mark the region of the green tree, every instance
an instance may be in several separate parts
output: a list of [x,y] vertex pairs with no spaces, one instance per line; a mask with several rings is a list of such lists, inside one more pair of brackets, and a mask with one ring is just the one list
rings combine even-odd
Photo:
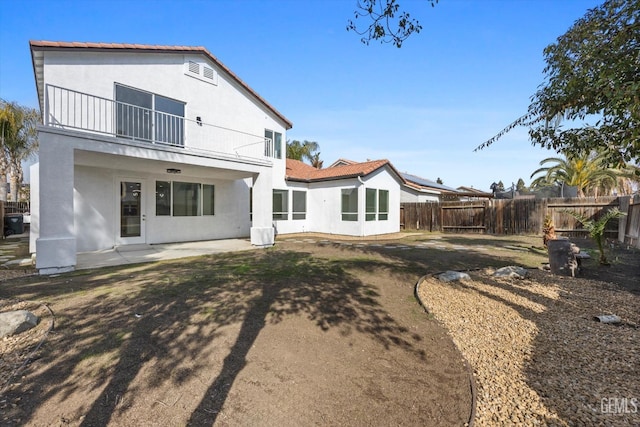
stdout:
[[619,170],[618,174],[618,178],[616,188],[618,195],[631,195],[637,192],[640,188],[640,169],[638,166],[630,165],[625,165],[627,166]]
[[[640,68],[638,60],[638,52],[640,48],[640,0],[607,0],[602,5],[590,10],[553,44],[546,47],[544,51],[546,80],[533,96],[527,113],[475,149],[483,149],[517,126],[528,127],[532,144],[576,155],[598,149],[603,151],[608,164],[617,165],[640,160]],[[587,120],[593,120],[593,125],[588,125]]]
[[532,187],[542,187],[557,184],[577,187],[578,197],[583,197],[590,192],[597,196],[598,189],[605,189],[615,184],[617,180],[618,174],[615,169],[607,167],[604,154],[603,153],[580,157],[568,155],[566,158],[552,157],[544,159],[540,162],[541,167],[531,174],[532,180],[536,175],[540,175],[532,181]]
[[[397,0],[358,0],[357,5],[357,10],[354,12],[355,20],[361,19],[360,22],[365,21],[364,29],[360,30],[354,20],[349,20],[347,26],[347,31],[353,31],[361,36],[361,42],[367,45],[373,40],[377,40],[383,43],[391,43],[396,47],[400,48],[405,40],[414,33],[419,33],[422,27],[418,20],[412,18],[410,14],[402,9]],[[439,1],[437,0],[428,0],[432,7]]]
[[627,215],[620,211],[616,207],[606,212],[598,221],[590,219],[583,215],[577,212],[568,210],[563,210],[563,212],[572,216],[581,223],[590,236],[596,243],[600,254],[599,261],[600,265],[607,265],[608,261],[606,257],[602,241],[607,223],[612,219],[621,217]]
[[315,152],[311,157],[311,165],[317,169],[322,169],[323,165],[323,161],[320,158],[320,152]]
[[10,102],[0,99],[0,200],[6,200],[6,186],[1,184],[7,182],[7,176],[11,171],[11,192],[13,200],[16,201],[20,199],[19,193],[23,179],[23,173],[22,162],[28,159],[36,152],[38,147],[36,125],[40,116],[36,110],[21,106],[16,103]]
[[531,193],[530,188],[526,185],[524,180],[521,178],[519,178],[516,184],[516,191],[521,195],[526,195]]
[[311,163],[315,162],[314,161],[314,157],[317,153],[318,156],[316,162],[320,161],[319,160],[319,154],[317,152],[319,148],[319,143],[312,141],[308,141],[306,140],[302,142],[296,140],[292,141],[287,141],[287,158],[302,161],[307,160]]

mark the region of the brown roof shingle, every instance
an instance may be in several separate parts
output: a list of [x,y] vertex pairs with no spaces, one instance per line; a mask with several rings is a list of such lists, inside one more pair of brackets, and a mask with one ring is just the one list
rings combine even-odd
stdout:
[[300,161],[291,159],[286,159],[286,180],[309,182],[350,178],[361,176],[365,176],[387,165],[397,176],[400,181],[404,181],[400,175],[389,161],[385,159],[332,167],[325,169],[317,169]]

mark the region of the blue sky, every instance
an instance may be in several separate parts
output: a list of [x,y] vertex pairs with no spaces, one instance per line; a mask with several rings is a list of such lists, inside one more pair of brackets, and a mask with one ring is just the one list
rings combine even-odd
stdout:
[[0,19],[0,98],[37,108],[37,100],[28,40],[107,42],[204,46],[295,124],[286,136],[288,140],[317,140],[325,166],[340,157],[358,161],[386,158],[399,170],[431,179],[441,178],[448,187],[469,186],[488,191],[491,183],[500,180],[507,186],[521,178],[529,185],[529,177],[543,159],[556,154],[530,145],[525,128],[515,129],[489,148],[477,153],[472,150],[525,112],[531,96],[543,81],[543,50],[600,0],[441,0],[434,8],[425,0],[400,0],[400,4],[422,22],[423,30],[406,41],[401,49],[373,42],[365,47],[356,33],[346,31],[347,20],[353,17],[357,0],[249,0],[179,1],[123,0],[64,1],[2,0]]

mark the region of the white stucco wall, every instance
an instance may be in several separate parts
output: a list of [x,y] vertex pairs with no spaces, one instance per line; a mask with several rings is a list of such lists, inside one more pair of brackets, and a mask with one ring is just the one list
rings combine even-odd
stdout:
[[[251,236],[252,244],[263,246],[273,244],[271,191],[274,172],[284,176],[285,160],[264,158],[265,128],[282,134],[282,154],[286,153],[286,122],[236,80],[202,54],[132,52],[72,49],[63,51],[45,51],[43,61],[44,83],[93,96],[77,102],[75,111],[91,109],[87,105],[100,97],[110,100],[115,99],[115,83],[185,102],[185,147],[167,147],[78,130],[46,127],[40,129],[40,165],[32,177],[34,205],[41,208],[35,213],[31,249],[37,253],[40,272],[67,271],[75,266],[76,252],[110,248],[119,243],[119,178],[138,179],[142,182],[145,200],[145,244]],[[215,216],[155,217],[155,180],[191,182],[215,185]],[[193,61],[215,70],[214,85],[188,73],[187,61]],[[249,188],[251,184],[260,191],[254,195],[253,220],[249,219]],[[167,168],[181,169],[181,176],[166,176]],[[58,100],[64,104],[57,111],[70,111],[66,100]],[[109,101],[97,103],[109,107],[100,110],[111,111]],[[112,122],[107,115],[101,131]],[[85,129],[87,121],[76,125]],[[200,116],[202,126],[195,121]]]
[[[299,183],[295,182],[287,183],[280,176],[280,179],[273,178],[277,182],[272,189],[277,190],[288,190],[288,220],[273,220],[273,225],[277,234],[285,234],[305,232],[311,231],[311,229],[315,227],[310,223],[311,219],[309,214],[310,210],[310,198],[311,194],[306,183]],[[302,191],[306,192],[306,205],[307,211],[305,220],[298,219],[294,220],[292,215],[293,209],[293,191]]]
[[39,236],[40,210],[39,193],[39,163],[36,163],[30,166],[30,208],[31,220],[29,234],[29,250],[32,254],[36,252],[36,241]]
[[[179,53],[143,52],[129,53],[113,51],[107,52],[85,52],[75,49],[71,51],[46,51],[44,58],[44,77],[46,83],[108,99],[115,99],[115,83],[164,96],[185,103],[185,145],[190,147],[244,154],[260,152],[265,129],[270,129],[283,134],[283,154],[285,150],[286,134],[285,123],[255,98],[241,85],[203,55],[184,55]],[[217,74],[215,85],[193,77],[187,72],[185,64],[190,60],[214,69]],[[196,124],[196,117],[202,117],[203,127]],[[224,129],[238,130],[244,133],[234,133]],[[256,145],[246,146],[255,141]]]
[[[181,217],[161,216],[155,216],[155,199],[148,204],[147,229],[149,244],[158,243],[235,238],[248,238],[250,233],[249,204],[249,188],[243,180],[230,181],[226,180],[202,180],[196,177],[178,177],[176,181],[191,182],[197,182],[214,185],[215,190],[215,214],[211,216]],[[154,187],[156,180],[165,180],[167,177],[157,176],[149,176],[146,185]]]
[[214,180],[198,177],[180,176],[172,179],[176,181],[201,183],[215,185],[215,214],[211,216],[177,217],[171,216],[155,216],[155,182],[172,180],[166,175],[143,174],[111,169],[77,166],[75,170],[74,209],[74,218],[77,240],[77,251],[82,252],[109,248],[118,244],[118,207],[119,185],[120,179],[143,181],[143,196],[145,200],[145,208],[143,212],[147,219],[142,223],[146,228],[146,242],[150,244],[173,242],[248,237],[250,227],[248,186],[244,180]]
[[434,202],[438,202],[440,199],[439,194],[436,194],[428,192],[421,192],[417,190],[401,185],[400,202],[403,203],[415,203]]
[[115,245],[115,238],[117,229],[116,220],[117,210],[113,171],[101,168],[82,166],[75,166],[74,181],[74,215],[75,233],[77,237],[77,251],[82,252],[110,248]]
[[[400,185],[399,181],[386,166],[362,179],[364,184],[355,178],[308,183],[292,182],[278,182],[274,189],[289,189],[289,220],[274,220],[274,225],[279,234],[285,234],[303,232],[317,232],[331,234],[358,236],[366,236],[396,232],[400,230],[399,216],[400,204]],[[389,211],[387,220],[365,221],[366,188],[389,191]],[[358,188],[358,221],[342,221],[341,205],[342,189]],[[306,220],[293,220],[291,215],[292,209],[292,190],[306,190],[307,194],[307,215]]]
[[[245,180],[208,179],[200,176],[194,176],[140,173],[129,170],[108,169],[85,166],[75,166],[74,219],[78,252],[99,250],[109,248],[119,244],[119,223],[118,210],[119,184],[121,180],[141,181],[143,185],[144,209],[142,213],[147,217],[143,223],[145,229],[146,243],[153,244],[160,243],[249,237],[251,223],[249,217],[249,188]],[[171,181],[190,182],[214,185],[215,199],[215,215],[181,217],[171,216],[157,216],[155,205],[155,189],[156,181]]]
[[[249,184],[255,177],[264,175],[263,183],[271,184],[271,164],[242,163],[191,155],[179,149],[168,147],[160,151],[144,143],[118,144],[108,137],[46,128],[41,128],[39,135],[41,155],[39,167],[32,170],[34,207],[41,208],[33,212],[34,230],[30,249],[36,251],[41,270],[52,271],[57,268],[67,269],[75,263],[75,253],[110,248],[119,243],[119,180],[140,180],[143,184],[144,208],[146,238],[143,243],[157,243],[247,237],[256,229],[263,240],[254,244],[265,245],[273,243],[271,220],[271,189],[267,190],[269,197],[256,205],[254,197],[254,217],[252,223],[249,217]],[[155,213],[155,184],[156,180],[190,182],[215,185],[215,216],[157,217]],[[168,174],[165,169],[170,166],[182,169],[180,175]],[[58,260],[63,254],[61,244],[69,244],[64,253],[64,265]],[[64,165],[70,165],[72,173],[60,173],[67,170]],[[46,226],[41,227],[44,215]],[[69,193],[62,189],[72,187]]]

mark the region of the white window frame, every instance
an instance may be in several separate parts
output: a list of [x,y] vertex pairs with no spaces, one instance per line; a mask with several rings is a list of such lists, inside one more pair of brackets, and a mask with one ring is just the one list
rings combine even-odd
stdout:
[[[155,217],[184,217],[215,216],[215,185],[211,184],[194,182],[163,180],[155,180],[156,189],[155,196],[156,194],[155,203]],[[176,183],[181,183],[194,185],[198,186],[197,214],[193,215],[176,215],[175,213],[174,204],[176,191],[175,186]],[[169,213],[158,214],[158,195],[157,188],[158,182],[169,184],[168,190],[169,196]],[[205,213],[204,204],[204,191],[205,187],[211,187],[211,213]]]
[[[378,198],[377,189],[367,188],[365,190],[365,221],[375,221],[377,216],[377,202]],[[370,197],[374,197],[371,202]]]
[[[389,190],[378,190],[378,220],[380,221],[384,221],[388,220],[389,210],[389,206],[390,202],[389,197],[390,193]],[[381,195],[382,193],[386,193],[386,209],[382,210],[382,199]]]
[[[272,216],[273,220],[288,220],[288,210],[289,190],[273,189],[272,198],[273,196],[273,211]],[[276,208],[275,197],[277,193],[283,195],[283,199],[281,204],[280,209],[284,209],[284,211],[280,210],[276,212]]]
[[[292,220],[306,220],[307,203],[307,191],[292,190]],[[305,210],[299,211],[296,210],[296,194],[298,197],[302,197],[303,209]]]
[[[354,187],[352,188],[345,188],[341,189],[341,217],[342,221],[358,221],[358,188]],[[345,207],[345,196],[348,197],[348,201]],[[355,205],[355,211],[351,210]],[[355,197],[355,200],[352,200],[352,197]]]
[[270,129],[265,129],[265,139],[271,141],[272,146],[272,150],[265,149],[265,156],[273,158],[282,159],[283,147],[282,140],[283,142],[283,134]]

